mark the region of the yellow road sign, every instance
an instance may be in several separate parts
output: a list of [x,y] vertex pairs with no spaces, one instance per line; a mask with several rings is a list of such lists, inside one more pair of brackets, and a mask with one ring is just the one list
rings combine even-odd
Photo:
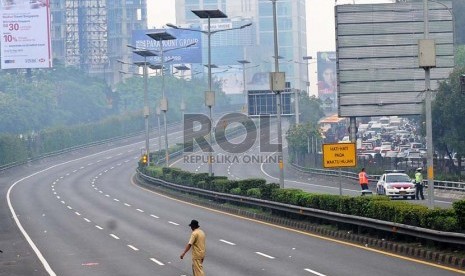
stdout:
[[335,168],[352,167],[356,167],[357,160],[356,157],[356,143],[337,143],[335,144],[323,144],[323,168]]

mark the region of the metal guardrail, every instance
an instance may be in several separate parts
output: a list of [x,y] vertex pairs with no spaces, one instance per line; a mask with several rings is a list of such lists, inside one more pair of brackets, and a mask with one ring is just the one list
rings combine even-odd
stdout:
[[148,176],[137,170],[137,176],[150,183],[170,188],[176,190],[202,196],[208,197],[214,199],[218,199],[268,208],[306,216],[319,218],[331,221],[350,224],[360,226],[391,232],[414,236],[430,240],[447,243],[451,243],[465,245],[465,234],[461,233],[438,231],[409,225],[390,222],[369,218],[355,216],[316,209],[297,206],[276,202],[217,192],[176,184]]
[[[435,189],[461,192],[465,192],[465,182],[458,182],[444,181],[434,180],[434,187]],[[312,168],[307,168],[291,163],[292,166],[297,170],[304,173],[309,173],[317,175],[332,176],[339,177],[339,170],[320,169]],[[354,180],[358,180],[358,174],[356,173],[345,171],[341,171],[341,175],[346,178]],[[370,175],[369,181],[372,183],[376,183],[381,175]],[[428,181],[424,180],[425,187],[428,187],[427,182]]]

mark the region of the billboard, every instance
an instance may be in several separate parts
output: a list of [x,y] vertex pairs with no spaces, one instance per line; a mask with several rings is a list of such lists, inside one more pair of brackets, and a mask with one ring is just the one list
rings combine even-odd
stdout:
[[[163,41],[163,48],[165,60],[172,59],[174,63],[180,64],[185,63],[202,63],[202,55],[201,34],[200,32],[176,29],[151,29],[149,30],[134,30],[132,33],[132,45],[138,48],[153,50],[155,53],[160,50],[160,42],[153,39],[146,35],[148,33],[159,32],[163,32],[165,31],[176,37],[176,39]],[[153,57],[147,57],[147,61],[154,63],[160,63],[162,59],[158,56]],[[133,62],[144,61],[144,58],[133,53]],[[196,44],[188,48],[182,48],[182,47],[195,42]],[[173,50],[169,50],[181,47],[182,49]]]
[[48,68],[52,67],[51,37],[50,34],[50,9],[49,0],[12,0],[8,1],[1,1],[1,8],[0,12],[1,20],[1,69],[32,68]]
[[317,61],[318,83],[317,82],[318,90],[318,96],[322,101],[325,109],[329,109],[331,110],[336,107],[337,102],[336,98],[337,92],[336,65],[336,54],[333,50],[332,52],[317,52]]
[[[253,116],[270,115],[272,116],[277,114],[276,94],[270,90],[269,72],[260,72],[254,74],[251,81],[247,83],[248,95],[248,115]],[[292,110],[291,102],[291,98],[293,93],[290,88],[290,83],[286,81],[286,90],[280,93],[281,97],[281,107],[282,105],[281,114],[287,116],[293,115]]]
[[[419,68],[418,55],[418,40],[424,38],[424,23],[423,6],[422,2],[403,2],[388,4],[367,4],[345,5],[336,6],[336,39],[337,61],[338,97],[338,114],[342,117],[354,117],[377,116],[414,115],[422,113],[425,85],[425,74],[423,69]],[[452,2],[445,0],[440,3],[428,2],[429,10],[429,38],[436,41],[436,67],[431,69],[431,89],[435,90],[438,86],[438,82],[446,79],[454,68],[453,21],[451,12]]]

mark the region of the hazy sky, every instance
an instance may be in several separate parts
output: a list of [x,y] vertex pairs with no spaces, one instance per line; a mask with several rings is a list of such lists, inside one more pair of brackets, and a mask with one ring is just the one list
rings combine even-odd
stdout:
[[[371,3],[379,3],[394,2],[391,0],[306,0],[307,30],[307,55],[316,57],[316,52],[321,51],[335,51],[335,46],[334,9],[335,1],[339,4],[349,4],[355,2],[356,4]],[[155,27],[159,28],[168,23],[176,24],[175,13],[175,0],[147,0],[148,10],[148,24],[149,28]],[[312,93],[316,93],[316,63],[310,65],[309,70]]]

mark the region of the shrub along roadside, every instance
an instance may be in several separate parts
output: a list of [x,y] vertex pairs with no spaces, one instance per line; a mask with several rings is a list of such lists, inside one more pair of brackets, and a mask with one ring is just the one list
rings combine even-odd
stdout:
[[309,193],[299,189],[280,189],[279,184],[273,183],[267,184],[264,179],[230,180],[223,176],[209,177],[207,173],[192,173],[176,168],[162,168],[151,166],[147,167],[140,167],[141,171],[149,176],[178,184],[219,192],[251,197],[305,207],[376,219],[410,225],[441,231],[456,232],[465,232],[465,200],[453,203],[453,208],[445,209],[436,208],[431,210],[426,206],[400,201],[395,201],[383,196],[357,197]]

